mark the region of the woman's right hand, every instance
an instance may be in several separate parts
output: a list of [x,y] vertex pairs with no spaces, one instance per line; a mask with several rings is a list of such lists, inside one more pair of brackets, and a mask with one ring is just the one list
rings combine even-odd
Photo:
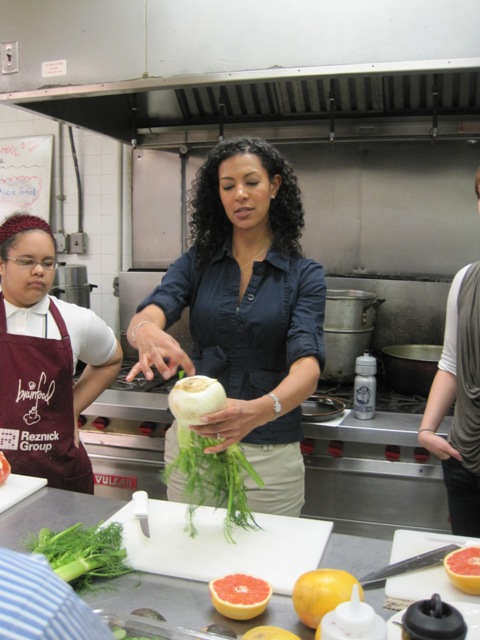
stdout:
[[423,430],[418,433],[418,440],[420,445],[435,455],[441,460],[444,461],[451,457],[455,458],[459,461],[462,461],[462,457],[459,451],[458,451],[444,438],[438,435],[433,431]]
[[151,367],[156,367],[161,376],[168,381],[179,369],[183,369],[187,375],[195,375],[194,365],[187,353],[183,350],[180,344],[169,334],[163,330],[153,321],[144,321],[135,331],[135,346],[138,350],[139,358],[126,377],[127,382],[132,380],[142,371],[148,381],[155,377]]

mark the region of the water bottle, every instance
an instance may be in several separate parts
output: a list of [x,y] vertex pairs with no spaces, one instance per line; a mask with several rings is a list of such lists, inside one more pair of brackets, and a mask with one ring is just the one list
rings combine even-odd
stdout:
[[356,358],[355,367],[356,376],[354,382],[354,397],[353,401],[354,417],[358,419],[372,419],[375,414],[376,392],[376,380],[375,376],[377,368],[377,360],[366,352],[363,355]]

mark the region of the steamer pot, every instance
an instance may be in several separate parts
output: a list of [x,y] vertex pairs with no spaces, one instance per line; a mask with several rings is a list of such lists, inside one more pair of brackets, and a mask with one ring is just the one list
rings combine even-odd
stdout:
[[87,268],[85,265],[70,264],[64,264],[59,266],[55,273],[55,276],[52,288],[50,292],[53,296],[66,301],[86,308],[90,308],[90,296],[91,290],[97,286],[88,283]]
[[374,324],[375,315],[375,311],[384,301],[384,299],[377,299],[376,294],[365,291],[350,289],[343,290],[327,290],[326,298],[327,300],[325,314],[325,329],[339,331],[363,331],[372,328]]
[[436,345],[408,344],[386,346],[382,350],[382,357],[386,379],[393,391],[407,395],[419,395],[427,398],[432,383],[438,368],[438,363],[442,350],[442,346]]
[[326,365],[321,377],[322,381],[341,383],[351,382],[355,375],[355,359],[370,348],[374,328],[375,310],[386,300],[377,298],[375,294],[366,291],[350,289],[344,290],[327,290],[324,329],[324,335],[326,354]]

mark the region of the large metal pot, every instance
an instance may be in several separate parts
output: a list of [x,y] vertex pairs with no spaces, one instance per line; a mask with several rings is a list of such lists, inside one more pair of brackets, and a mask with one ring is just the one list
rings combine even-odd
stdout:
[[327,290],[326,299],[325,322],[324,326],[326,330],[342,331],[340,330],[355,331],[362,331],[373,328],[376,308],[385,301],[382,299],[377,299],[376,295],[367,291],[351,289],[343,290]]
[[385,370],[386,380],[394,391],[407,395],[419,395],[427,398],[432,383],[438,368],[438,363],[442,350],[442,346],[434,345],[409,344],[385,346],[382,350],[382,357]]
[[55,277],[51,291],[51,295],[68,302],[73,303],[86,308],[90,308],[90,294],[92,289],[97,286],[88,283],[87,272],[87,268],[85,265],[71,264],[65,264],[59,266],[55,273]]
[[374,324],[376,308],[383,303],[385,299],[378,299],[375,294],[366,291],[350,289],[343,290],[327,290],[324,331],[325,346],[327,359],[326,366],[322,374],[322,380],[338,383],[344,383],[352,381],[355,375],[355,359],[370,348]]

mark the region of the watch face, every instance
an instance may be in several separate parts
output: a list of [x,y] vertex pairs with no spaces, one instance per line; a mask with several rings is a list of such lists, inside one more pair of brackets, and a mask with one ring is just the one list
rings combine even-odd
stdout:
[[278,398],[273,394],[267,394],[271,397],[272,397],[274,404],[274,412],[277,416],[281,411],[281,404]]

